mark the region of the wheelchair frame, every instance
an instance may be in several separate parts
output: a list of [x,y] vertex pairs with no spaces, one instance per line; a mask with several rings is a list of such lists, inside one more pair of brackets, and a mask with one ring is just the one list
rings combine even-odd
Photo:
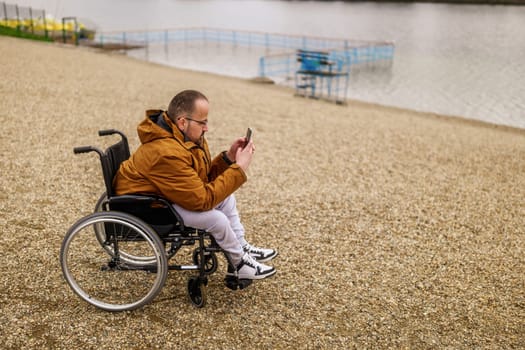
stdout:
[[[99,130],[99,136],[118,134],[122,139],[109,147],[104,151],[92,146],[74,147],[74,154],[94,152],[99,153],[106,190],[97,201],[94,212],[80,219],[70,227],[63,240],[60,253],[60,260],[64,278],[75,293],[87,302],[103,310],[116,312],[137,309],[149,303],[159,294],[165,283],[169,270],[188,271],[196,271],[197,275],[190,277],[187,283],[187,291],[192,304],[197,307],[203,307],[206,302],[206,288],[209,276],[217,270],[218,264],[216,253],[223,251],[208,232],[185,226],[182,218],[167,200],[158,196],[137,194],[117,196],[114,192],[113,179],[122,162],[130,157],[128,141],[123,133],[115,129]],[[169,262],[183,246],[192,246],[197,243],[198,247],[194,249],[192,256],[192,264],[184,265]],[[253,281],[238,279],[236,273],[225,278],[225,285],[232,290],[243,289]],[[229,266],[231,265],[228,256],[224,254]]]

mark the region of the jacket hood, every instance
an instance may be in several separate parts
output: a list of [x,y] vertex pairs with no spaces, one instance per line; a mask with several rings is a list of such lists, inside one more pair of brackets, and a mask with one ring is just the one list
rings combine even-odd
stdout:
[[200,145],[186,139],[184,135],[171,120],[163,110],[146,110],[146,118],[137,126],[137,132],[142,145],[160,139],[164,139],[168,138],[177,140],[188,149],[195,147],[198,147],[208,149],[206,138],[202,137]]
[[161,110],[146,110],[146,118],[138,125],[137,130],[138,135],[140,140],[142,144],[146,144],[155,140],[167,138],[180,138],[178,134],[182,135],[165,114],[165,112]]

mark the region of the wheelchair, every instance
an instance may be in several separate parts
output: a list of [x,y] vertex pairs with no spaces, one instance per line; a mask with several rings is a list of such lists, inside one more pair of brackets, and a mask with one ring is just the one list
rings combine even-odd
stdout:
[[[123,133],[115,129],[99,130],[99,136],[120,135],[120,140],[103,151],[95,147],[87,146],[73,148],[75,154],[95,152],[99,155],[106,190],[97,201],[94,212],[80,219],[69,228],[62,242],[60,253],[60,262],[64,278],[75,293],[85,301],[103,310],[115,312],[132,310],[140,308],[153,301],[165,284],[169,270],[186,271],[195,271],[194,275],[188,278],[187,293],[192,304],[196,307],[203,307],[206,302],[206,288],[209,276],[217,270],[218,264],[217,254],[223,251],[208,232],[185,226],[183,220],[172,205],[164,198],[158,196],[142,194],[126,195],[116,195],[113,188],[113,179],[121,163],[130,157],[128,141]],[[173,262],[175,255],[185,246],[196,246],[191,255],[191,263],[184,265]],[[252,281],[240,279],[235,275],[229,275],[225,279],[225,285],[232,290],[245,289]],[[231,266],[228,255],[224,253],[227,263]]]

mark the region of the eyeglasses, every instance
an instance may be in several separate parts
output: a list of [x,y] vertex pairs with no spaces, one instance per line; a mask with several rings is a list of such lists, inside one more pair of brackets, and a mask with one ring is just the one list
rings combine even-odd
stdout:
[[185,116],[184,118],[190,121],[193,121],[197,123],[202,126],[202,127],[207,126],[208,122],[208,120],[200,121],[201,120],[196,120],[188,116]]

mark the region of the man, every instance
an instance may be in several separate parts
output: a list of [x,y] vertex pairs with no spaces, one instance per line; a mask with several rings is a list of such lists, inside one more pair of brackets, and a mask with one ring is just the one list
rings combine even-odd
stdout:
[[228,151],[224,151],[212,160],[204,134],[208,131],[208,121],[209,101],[203,94],[194,90],[185,90],[176,95],[170,103],[168,111],[154,110],[146,110],[146,117],[137,128],[141,145],[128,161],[123,162],[115,178],[115,188],[117,195],[137,193],[160,195],[169,200],[181,216],[185,225],[207,231],[213,236],[219,246],[226,252],[232,265],[228,270],[229,275],[237,273],[239,279],[261,279],[271,276],[277,272],[274,268],[262,263],[273,259],[277,254],[276,250],[253,247],[244,238],[244,228],[240,221],[233,193],[247,180],[246,172],[251,162],[255,148],[252,140],[246,144],[246,138],[242,137],[235,140]]

